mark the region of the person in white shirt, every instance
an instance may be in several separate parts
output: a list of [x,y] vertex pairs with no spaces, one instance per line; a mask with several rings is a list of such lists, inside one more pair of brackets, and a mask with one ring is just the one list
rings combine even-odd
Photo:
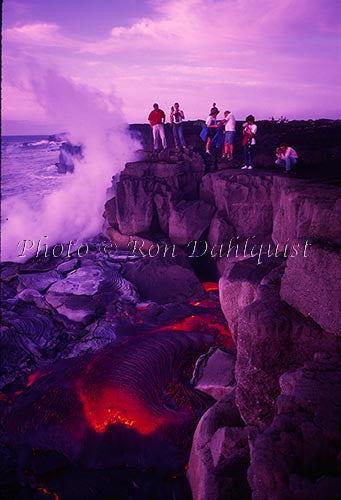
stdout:
[[186,148],[186,146],[183,129],[183,123],[182,123],[185,118],[184,111],[179,109],[179,103],[176,102],[171,108],[170,119],[173,135],[173,137],[176,149],[180,149],[180,147]]
[[275,162],[277,166],[281,166],[284,165],[285,167],[286,172],[290,172],[291,171],[293,166],[297,163],[298,155],[296,151],[291,147],[284,143],[282,143],[276,150],[276,162]]
[[246,121],[243,125],[243,138],[242,143],[243,149],[244,165],[241,169],[252,169],[254,165],[254,153],[256,141],[255,136],[257,132],[257,126],[255,123],[255,119],[253,115],[248,115]]
[[233,158],[233,148],[235,136],[235,125],[236,121],[234,116],[231,111],[224,111],[224,120],[225,134],[223,154],[222,157],[232,161]]
[[218,122],[217,117],[220,111],[217,108],[215,103],[213,103],[213,107],[211,109],[210,114],[206,121],[206,125],[208,129],[208,135],[206,145],[206,153],[211,155],[209,147],[210,148],[211,139],[213,138],[217,131],[218,126]]

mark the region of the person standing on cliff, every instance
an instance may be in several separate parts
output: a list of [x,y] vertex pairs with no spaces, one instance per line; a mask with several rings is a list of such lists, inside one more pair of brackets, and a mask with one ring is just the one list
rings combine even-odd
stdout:
[[276,158],[277,156],[276,162],[275,162],[277,166],[281,166],[284,165],[285,167],[286,172],[290,172],[297,162],[298,156],[297,152],[291,147],[284,143],[282,143],[276,150]]
[[255,123],[255,119],[253,115],[248,115],[246,121],[243,125],[243,138],[242,143],[243,149],[244,165],[241,169],[252,169],[254,165],[254,151],[256,142],[255,137],[257,130],[257,126]]
[[183,127],[183,123],[182,123],[185,118],[184,111],[179,109],[179,103],[176,102],[171,108],[170,119],[171,124],[172,128],[173,136],[176,149],[180,149],[180,147],[186,148],[186,145],[184,137]]
[[165,115],[164,111],[160,109],[157,103],[153,104],[153,109],[148,116],[148,120],[152,129],[154,146],[154,150],[157,151],[159,147],[159,139],[160,137],[163,149],[167,149],[167,144],[166,140],[164,127],[165,119]]
[[224,123],[225,131],[224,146],[223,153],[222,157],[232,161],[233,158],[233,149],[235,134],[235,125],[236,121],[234,116],[231,111],[224,111]]
[[220,111],[217,108],[215,103],[213,103],[213,107],[212,107],[209,115],[206,121],[206,126],[208,130],[208,133],[206,145],[205,152],[210,155],[210,147],[211,141],[216,134],[217,132],[218,126],[218,122],[217,117]]

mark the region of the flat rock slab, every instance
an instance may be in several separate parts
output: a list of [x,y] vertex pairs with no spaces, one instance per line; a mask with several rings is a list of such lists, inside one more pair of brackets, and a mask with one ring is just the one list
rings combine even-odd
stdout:
[[54,270],[42,273],[39,272],[35,273],[23,274],[19,274],[19,278],[20,284],[18,288],[20,291],[27,288],[36,290],[42,292],[49,288],[51,285],[59,280],[61,276],[58,272]]
[[47,293],[45,298],[48,303],[61,314],[70,320],[87,324],[94,319],[98,307],[94,301],[93,301],[91,296],[83,295],[77,295],[57,293],[51,292],[52,293]]
[[69,260],[67,260],[61,264],[56,268],[57,271],[63,274],[66,274],[74,270],[78,267],[79,263],[79,259],[75,258]]
[[81,268],[71,273],[64,279],[60,280],[50,287],[49,292],[57,293],[61,294],[84,295],[92,296],[99,291],[99,287],[106,281],[105,275],[99,267],[90,265]]
[[234,390],[235,386],[234,370],[236,359],[236,352],[232,349],[226,352],[218,348],[211,348],[208,352],[200,357],[196,364],[191,382],[195,387],[197,389],[208,394],[217,400],[230,393]]
[[[94,319],[98,314],[104,314],[106,306],[114,300],[124,300],[136,302],[139,298],[133,285],[122,277],[117,268],[118,264],[112,264],[112,267],[95,266],[90,260],[87,264],[73,272],[50,288],[45,297],[46,301],[60,313],[69,319],[77,322],[88,323]],[[81,264],[86,263],[85,258]]]

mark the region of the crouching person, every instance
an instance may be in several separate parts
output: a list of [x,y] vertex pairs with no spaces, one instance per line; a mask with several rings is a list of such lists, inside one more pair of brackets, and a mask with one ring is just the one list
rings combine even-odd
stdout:
[[276,162],[275,162],[277,166],[284,166],[286,171],[286,172],[290,172],[296,164],[297,163],[298,155],[296,151],[291,147],[286,144],[282,143],[276,150]]

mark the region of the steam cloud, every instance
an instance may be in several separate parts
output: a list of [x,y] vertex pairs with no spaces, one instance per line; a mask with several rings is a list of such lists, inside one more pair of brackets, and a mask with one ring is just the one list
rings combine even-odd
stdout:
[[50,245],[71,240],[79,243],[100,232],[103,222],[102,214],[105,201],[106,190],[110,185],[112,176],[120,171],[126,161],[133,158],[138,145],[128,134],[119,99],[113,95],[109,96],[72,82],[59,75],[53,70],[44,71],[35,69],[35,78],[30,81],[38,102],[44,107],[47,114],[63,126],[68,133],[71,143],[82,144],[84,159],[75,161],[75,170],[73,174],[66,174],[62,187],[44,198],[40,207],[30,206],[18,197],[11,198],[3,204],[2,249],[2,260],[18,260],[18,242],[25,239],[37,242],[42,236],[49,236],[43,240]]

